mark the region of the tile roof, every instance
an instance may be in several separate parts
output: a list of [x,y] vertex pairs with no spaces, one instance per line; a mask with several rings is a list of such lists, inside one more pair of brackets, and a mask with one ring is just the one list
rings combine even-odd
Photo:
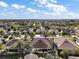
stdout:
[[[47,38],[43,37],[39,38],[34,38],[31,44],[33,46],[31,47],[35,47],[34,48],[38,46],[38,48],[46,48],[47,47],[48,49],[50,46],[50,42]],[[39,47],[39,46],[40,46],[41,47]],[[45,46],[46,46],[46,47],[45,47]]]
[[[64,38],[63,37],[58,37],[58,38],[56,38],[57,39],[57,45],[59,49],[60,47],[62,47],[62,49],[66,48],[65,46],[68,46],[69,47],[69,44],[71,45],[71,44],[77,48],[79,48],[79,46],[69,38],[65,37]],[[66,41],[69,42],[69,44],[66,43]],[[69,49],[67,48],[67,49]],[[64,44],[65,44],[65,45]],[[70,46],[71,47],[71,46]],[[72,48],[71,48],[72,49]]]

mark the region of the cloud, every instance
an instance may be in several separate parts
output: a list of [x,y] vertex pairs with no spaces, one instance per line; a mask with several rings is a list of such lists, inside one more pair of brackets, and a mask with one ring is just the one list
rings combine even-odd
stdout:
[[79,14],[77,13],[72,12],[68,12],[67,15],[72,19],[79,19]]
[[43,14],[47,15],[51,15],[50,14],[49,12],[43,12]]
[[[62,5],[56,3],[59,1],[55,0],[51,0],[51,2],[48,0],[34,0],[38,3],[36,3],[37,5],[42,7],[47,8],[50,10],[52,10],[52,13],[56,14],[54,15],[59,14],[65,13],[69,10],[66,9],[68,8]],[[54,3],[51,3],[52,2]]]
[[66,13],[58,14],[54,12],[50,13],[48,12],[44,12],[43,15],[51,18],[52,19],[79,19],[78,15],[79,17],[79,14],[72,12],[67,11],[69,12]]
[[[79,17],[78,18],[79,14],[73,12],[68,10],[68,8],[63,5],[57,4],[59,2],[56,0],[51,0],[51,2],[48,1],[50,0],[38,0],[37,3],[38,1],[37,5],[39,6],[39,5],[50,10],[52,10],[52,12],[42,12],[43,14],[44,15],[51,18],[60,19],[68,19],[66,18],[71,19],[78,19]],[[35,1],[36,1],[37,0],[35,0]],[[51,3],[52,2],[54,3]]]
[[59,13],[67,12],[67,8],[62,5],[52,4],[53,3],[49,3],[45,6],[48,8],[53,10],[54,12]]
[[[31,4],[36,8],[40,8],[39,9],[35,9],[30,7],[29,5],[28,8],[24,5],[18,4],[11,4],[11,6],[8,4],[4,2],[0,2],[0,7],[3,7],[6,9],[1,11],[3,12],[0,13],[1,16],[0,18],[4,17],[2,18],[30,18],[34,19],[32,18],[45,19],[78,19],[79,18],[79,14],[78,14],[71,10],[67,10],[69,9],[65,6],[57,3],[59,2],[56,0],[33,0]],[[18,9],[18,11],[14,10],[17,9]],[[9,8],[6,8],[7,7],[9,6]],[[20,9],[22,10],[19,10]]]
[[33,0],[37,3],[43,5],[45,5],[52,2],[53,3],[57,3],[59,1],[55,0]]
[[3,13],[1,14],[0,15],[3,16],[7,16],[9,14]]
[[4,12],[0,14],[0,15],[5,17],[9,16],[13,16],[15,14],[12,12],[7,12],[9,11],[5,12]]
[[5,8],[9,6],[7,3],[0,1],[0,7],[1,7]]
[[[58,1],[56,0],[51,0],[51,2],[48,0],[35,0],[36,4],[41,7],[45,7],[53,11],[54,11],[54,12],[59,14],[60,12],[60,14],[64,12],[67,12],[67,8],[65,6],[57,4]],[[51,3],[52,2],[54,3]]]
[[48,0],[35,0],[35,2],[41,4],[41,5],[45,5],[46,4]]
[[57,0],[51,0],[51,2],[56,3],[57,3]]
[[38,11],[36,10],[31,8],[27,8],[26,11],[29,12],[34,12],[34,13]]
[[24,9],[26,7],[24,5],[12,4],[12,7],[16,9]]

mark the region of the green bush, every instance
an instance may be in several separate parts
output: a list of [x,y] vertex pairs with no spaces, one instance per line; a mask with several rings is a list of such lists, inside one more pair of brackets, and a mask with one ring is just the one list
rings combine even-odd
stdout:
[[0,30],[0,35],[4,35],[4,30]]
[[62,57],[67,56],[79,56],[79,50],[65,50],[61,52],[60,53],[60,54]]

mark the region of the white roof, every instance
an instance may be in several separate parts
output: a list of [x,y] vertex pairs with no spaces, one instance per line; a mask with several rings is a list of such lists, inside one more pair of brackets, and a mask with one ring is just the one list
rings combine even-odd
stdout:
[[44,59],[46,58],[40,57],[38,58],[40,59]]
[[39,35],[35,35],[34,38],[41,37],[41,35],[37,34]]
[[39,59],[37,55],[31,53],[27,55],[23,58],[26,59]]
[[32,53],[29,54],[24,57],[24,59],[44,59],[46,58],[40,57],[39,57],[36,55]]

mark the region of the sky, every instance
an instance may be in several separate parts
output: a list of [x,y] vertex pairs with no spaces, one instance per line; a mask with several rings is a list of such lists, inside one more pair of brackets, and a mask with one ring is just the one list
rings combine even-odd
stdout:
[[0,0],[0,19],[79,19],[79,0]]

